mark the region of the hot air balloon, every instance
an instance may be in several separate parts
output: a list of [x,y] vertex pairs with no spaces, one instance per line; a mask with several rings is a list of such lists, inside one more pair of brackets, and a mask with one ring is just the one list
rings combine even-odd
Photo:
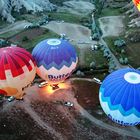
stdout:
[[115,122],[122,125],[131,126],[140,124],[140,71],[134,69],[128,68],[124,68],[126,69],[121,69],[114,72],[107,76],[103,82],[100,88],[99,95],[100,102],[101,106],[106,114],[107,114],[107,116]]
[[42,41],[38,44],[37,44],[33,50],[32,54],[35,60],[36,60],[37,68],[37,73],[40,77],[46,81],[51,85],[56,85],[63,81],[68,77],[69,77],[76,67],[78,60],[75,49],[67,40],[62,39],[58,39],[54,38],[55,39],[47,39],[43,41]]
[[30,53],[25,50],[25,49],[18,47],[13,47],[12,46],[8,47],[0,48],[0,94],[4,94],[6,96],[13,96],[17,99],[22,99],[23,93],[24,92],[23,89],[31,83],[35,77],[36,71],[36,66],[35,62]]
[[134,5],[138,8],[139,12],[140,10],[140,0],[133,0]]

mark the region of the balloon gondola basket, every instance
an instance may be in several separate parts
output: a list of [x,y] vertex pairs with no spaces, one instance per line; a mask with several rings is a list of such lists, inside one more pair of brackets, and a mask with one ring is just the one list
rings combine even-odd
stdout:
[[51,85],[53,91],[54,90],[59,89],[59,88],[58,84],[54,84],[56,85]]

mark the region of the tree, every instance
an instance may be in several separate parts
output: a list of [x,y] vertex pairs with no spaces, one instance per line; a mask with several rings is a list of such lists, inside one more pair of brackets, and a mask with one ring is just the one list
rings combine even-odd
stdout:
[[90,68],[96,69],[94,68],[96,68],[96,64],[93,60],[90,64]]
[[128,58],[126,56],[124,59],[124,64],[128,64]]
[[122,48],[121,53],[124,54],[125,52],[124,48],[123,50]]
[[29,41],[29,38],[26,36],[25,35],[22,39],[23,42],[28,41]]
[[125,46],[126,46],[126,42],[125,41],[121,39],[118,39],[114,41],[114,45],[119,48],[121,48]]
[[119,61],[122,65],[124,62],[122,56],[119,60]]
[[11,44],[7,41],[3,39],[0,39],[0,47],[4,47],[9,45]]

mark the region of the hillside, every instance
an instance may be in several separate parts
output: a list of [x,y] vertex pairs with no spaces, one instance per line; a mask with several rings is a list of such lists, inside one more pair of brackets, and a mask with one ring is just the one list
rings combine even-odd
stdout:
[[9,22],[13,23],[15,20],[15,19],[12,14],[14,13],[12,12],[18,12],[19,14],[19,11],[22,15],[22,12],[28,12],[32,13],[44,11],[51,11],[57,8],[56,7],[56,6],[49,2],[49,0],[42,0],[44,1],[36,0],[25,0],[27,1],[23,0],[0,0],[0,14],[2,18],[2,19],[6,19]]

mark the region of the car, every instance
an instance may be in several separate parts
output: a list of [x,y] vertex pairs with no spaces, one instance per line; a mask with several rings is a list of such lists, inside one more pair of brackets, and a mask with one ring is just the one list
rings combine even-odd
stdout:
[[63,103],[65,104],[63,105],[70,107],[74,106],[74,103],[70,102],[71,101],[67,101]]
[[25,24],[24,29],[27,29],[31,27],[30,25],[26,25]]
[[96,83],[101,84],[102,84],[101,80],[98,79],[94,77],[93,79]]
[[48,81],[47,83],[46,81],[41,83],[37,86],[40,88],[44,87],[49,84],[48,83]]
[[98,48],[98,45],[94,44],[95,45],[91,45],[91,49],[92,51],[97,50],[98,50],[99,46]]
[[10,96],[7,100],[10,102],[16,99],[15,98],[14,96]]

